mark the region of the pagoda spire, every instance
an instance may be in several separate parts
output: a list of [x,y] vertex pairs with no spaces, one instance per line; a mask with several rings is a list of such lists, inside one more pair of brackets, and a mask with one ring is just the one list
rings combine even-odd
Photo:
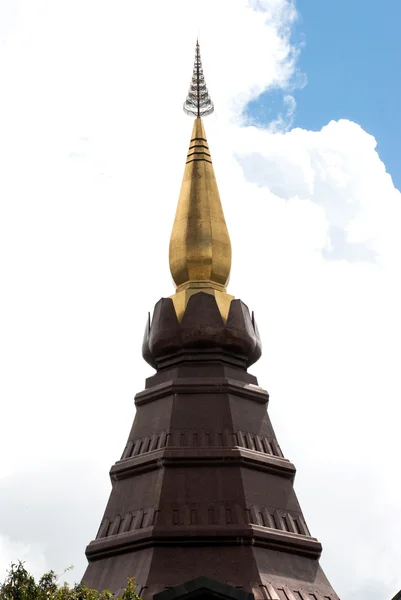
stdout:
[[[185,108],[195,119],[170,245],[170,266],[177,290],[173,298],[161,298],[155,306],[152,317],[147,319],[142,347],[143,358],[155,371],[135,398],[136,412],[131,431],[121,457],[110,469],[112,488],[97,534],[85,550],[89,563],[82,582],[93,590],[108,590],[120,597],[129,577],[135,577],[139,596],[148,600],[339,600],[319,564],[322,545],[309,531],[293,487],[296,468],[282,453],[268,413],[269,395],[248,370],[261,356],[261,342],[254,315],[240,299],[234,299],[225,292],[231,267],[231,247],[201,116],[211,112],[212,105],[201,72],[199,47],[197,43],[195,66],[197,88],[192,84]],[[340,532],[345,544],[348,534]]]
[[187,114],[195,117],[175,219],[170,239],[169,260],[171,273],[176,286],[176,292],[172,297],[177,316],[181,321],[190,297],[194,294],[202,291],[215,296],[223,320],[226,321],[233,296],[227,294],[226,287],[228,283],[231,269],[231,243],[223,211],[202,117],[213,113],[214,106],[207,89],[202,67],[198,40],[196,45],[194,69],[191,83],[187,98],[184,104],[184,110]]

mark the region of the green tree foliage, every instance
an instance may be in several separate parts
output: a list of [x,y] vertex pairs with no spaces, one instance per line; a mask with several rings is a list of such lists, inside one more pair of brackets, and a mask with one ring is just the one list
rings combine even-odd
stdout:
[[117,598],[109,591],[98,592],[97,590],[90,589],[80,584],[75,584],[72,588],[66,583],[59,585],[58,582],[59,577],[52,571],[45,573],[37,583],[34,578],[26,569],[23,562],[16,564],[12,564],[5,580],[0,586],[0,600],[141,600],[135,590],[135,578],[128,579],[126,588],[121,597]]

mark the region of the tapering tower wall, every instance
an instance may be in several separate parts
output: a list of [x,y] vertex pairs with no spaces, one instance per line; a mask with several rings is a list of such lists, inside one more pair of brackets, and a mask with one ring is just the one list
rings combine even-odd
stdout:
[[293,488],[295,468],[283,455],[267,414],[268,395],[246,368],[260,357],[261,347],[255,320],[241,300],[232,301],[226,324],[223,320],[214,297],[206,292],[191,296],[180,324],[171,299],[163,299],[156,306],[152,321],[147,327],[143,347],[143,355],[158,372],[146,381],[146,389],[136,396],[137,411],[132,429],[121,459],[111,469],[112,491],[97,537],[87,548],[89,565],[83,581],[96,589],[108,588],[117,593],[123,588],[128,577],[136,576],[139,592],[145,600],[163,590],[202,575],[253,593],[256,598],[286,599],[313,600],[320,597],[337,598],[319,566],[321,545],[309,532]]

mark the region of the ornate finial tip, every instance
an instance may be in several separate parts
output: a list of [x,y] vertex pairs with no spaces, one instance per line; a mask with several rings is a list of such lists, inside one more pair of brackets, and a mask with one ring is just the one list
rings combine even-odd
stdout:
[[183,106],[184,112],[189,115],[199,118],[209,115],[214,111],[214,106],[207,89],[203,72],[198,40],[197,38],[194,67],[190,88],[185,102]]

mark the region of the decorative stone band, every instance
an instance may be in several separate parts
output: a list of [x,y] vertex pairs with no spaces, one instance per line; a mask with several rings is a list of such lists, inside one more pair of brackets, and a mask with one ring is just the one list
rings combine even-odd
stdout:
[[121,553],[125,553],[159,545],[175,546],[234,545],[244,546],[249,545],[279,550],[316,559],[320,557],[322,548],[318,540],[309,536],[252,524],[246,525],[223,525],[191,526],[186,525],[150,526],[140,529],[125,532],[92,541],[86,549],[86,556],[90,562]]
[[175,448],[171,447],[136,456],[116,462],[110,470],[110,476],[112,482],[130,477],[135,474],[146,472],[156,469],[167,467],[175,467],[222,466],[227,467],[236,466],[254,469],[281,476],[288,479],[293,480],[296,472],[295,466],[285,458],[271,456],[243,448],[230,448],[225,449],[219,448],[199,448],[190,450],[186,448]]
[[152,366],[157,369],[185,360],[189,360],[195,356],[199,359],[210,360],[213,356],[213,352],[220,352],[220,359],[247,368],[258,360],[261,355],[261,342],[253,314],[251,315],[246,305],[240,300],[235,300],[231,302],[226,323],[222,318],[215,297],[209,293],[200,292],[193,295],[189,300],[180,323],[179,321],[172,300],[168,298],[163,298],[156,304],[152,320],[148,319],[145,332],[142,350],[144,359]]
[[232,394],[267,405],[269,398],[268,392],[259,386],[248,384],[229,378],[219,378],[215,377],[201,378],[196,378],[192,377],[187,379],[183,378],[169,381],[152,387],[139,393],[135,397],[135,403],[137,406],[143,404],[174,394],[194,394],[198,395],[213,394]]
[[[191,593],[195,596],[196,591],[200,590],[209,598],[223,598],[235,600],[338,600],[337,595],[324,595],[316,590],[315,586],[305,582],[302,589],[298,584],[296,589],[282,583],[278,584],[276,581],[258,585],[252,588],[252,594],[241,588],[235,588],[223,583],[203,577],[199,577],[174,587],[170,587],[154,595],[154,600],[175,600],[185,597]],[[139,588],[139,595],[147,588]]]
[[309,590],[300,588],[296,589],[290,587],[286,585],[279,585],[275,584],[275,586],[269,583],[270,584],[258,586],[260,590],[254,589],[253,591],[255,600],[331,600],[338,600],[338,597],[333,595],[323,595],[315,589],[313,585],[308,584]]
[[121,460],[127,459],[141,455],[168,447],[203,448],[228,448],[239,447],[282,458],[284,458],[283,454],[279,445],[275,438],[269,438],[241,431],[231,431],[227,429],[219,432],[200,429],[195,430],[181,429],[171,430],[167,430],[156,432],[151,435],[144,438],[129,440],[122,455]]
[[253,525],[298,535],[311,537],[308,529],[301,513],[277,510],[273,507],[251,505],[247,508],[243,508],[238,504],[218,503],[176,504],[165,505],[162,510],[157,510],[153,507],[131,511],[124,515],[116,515],[113,519],[104,518],[100,526],[96,539],[106,538],[125,533],[155,526],[164,527],[168,526],[204,528],[209,528],[210,526]]

